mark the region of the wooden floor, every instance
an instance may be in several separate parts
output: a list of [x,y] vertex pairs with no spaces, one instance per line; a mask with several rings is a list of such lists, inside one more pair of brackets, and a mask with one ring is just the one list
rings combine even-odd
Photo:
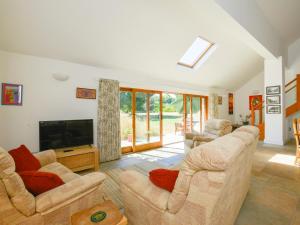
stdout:
[[[251,187],[243,206],[237,219],[235,225],[300,225],[300,168],[294,165],[294,145],[291,144],[283,147],[272,146],[259,143],[257,150],[255,154],[252,176]],[[184,147],[183,143],[179,143],[161,148],[139,153],[125,155],[119,160],[101,164],[100,171],[105,172],[108,176],[105,182],[104,188],[107,198],[112,200],[122,209],[123,206],[120,194],[119,180],[119,176],[122,171],[128,169],[134,169],[146,175],[153,169],[160,168],[171,168],[180,163],[184,156]]]

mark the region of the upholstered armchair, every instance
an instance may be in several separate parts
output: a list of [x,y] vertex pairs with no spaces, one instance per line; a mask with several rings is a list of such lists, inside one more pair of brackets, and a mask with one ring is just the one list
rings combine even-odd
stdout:
[[209,142],[217,138],[225,135],[231,132],[232,130],[232,122],[228,120],[222,119],[210,119],[205,122],[205,128],[203,133],[199,133],[195,132],[185,134],[185,145],[190,148],[193,148],[199,145],[204,143]]
[[56,173],[63,180],[65,184],[49,191],[43,193],[37,196],[34,196],[26,190],[25,186],[20,176],[15,171],[15,164],[13,159],[6,150],[0,148],[0,225],[67,225],[71,224],[70,219],[72,214],[78,211],[92,206],[103,201],[101,186],[106,176],[100,172],[96,172],[81,176],[72,172],[72,171],[56,161],[56,155],[54,151],[50,150],[39,153],[35,155],[40,162],[42,167],[40,171]]
[[255,127],[249,126],[240,128],[234,132],[192,149],[186,156],[181,165],[178,177],[173,191],[169,192],[156,186],[145,176],[136,171],[126,171],[121,174],[121,190],[125,209],[125,213],[131,225],[197,225],[201,224],[210,225],[233,225],[236,218],[242,205],[248,191],[250,182],[253,155],[257,145],[259,130]]

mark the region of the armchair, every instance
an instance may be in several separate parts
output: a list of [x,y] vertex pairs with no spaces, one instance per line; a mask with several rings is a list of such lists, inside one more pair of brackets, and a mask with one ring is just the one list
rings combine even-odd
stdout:
[[232,122],[228,120],[222,119],[210,119],[205,122],[205,128],[203,133],[199,133],[195,132],[191,133],[186,133],[185,136],[185,145],[190,148],[193,148],[201,144],[203,144],[211,141],[217,138],[225,135],[230,133],[232,130]]
[[0,148],[0,225],[71,225],[70,219],[72,214],[76,212],[93,206],[103,201],[102,190],[101,191],[102,184],[106,176],[100,172],[96,172],[81,176],[72,172],[72,171],[56,161],[55,152],[51,150],[46,151],[35,154],[36,158],[40,161],[42,167],[39,171],[45,171],[55,173],[61,177],[65,184],[56,188],[36,196],[34,196],[26,190],[25,186],[21,178],[15,171],[15,164],[13,159],[6,150]]

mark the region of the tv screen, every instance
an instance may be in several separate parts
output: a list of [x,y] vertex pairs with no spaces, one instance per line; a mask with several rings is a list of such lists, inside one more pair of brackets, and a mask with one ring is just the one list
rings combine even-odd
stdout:
[[51,149],[55,149],[68,147],[72,147],[84,145],[88,145],[93,144],[93,119],[89,119],[85,120],[75,120],[53,121],[39,121],[39,131],[40,151]]

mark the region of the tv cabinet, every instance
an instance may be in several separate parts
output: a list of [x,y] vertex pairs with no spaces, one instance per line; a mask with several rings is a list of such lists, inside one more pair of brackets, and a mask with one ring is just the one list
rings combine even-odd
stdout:
[[93,169],[96,171],[100,170],[99,169],[99,151],[96,147],[86,146],[78,146],[80,147],[76,147],[57,149],[55,150],[56,152],[57,161],[73,171],[74,172],[76,172],[88,169]]

